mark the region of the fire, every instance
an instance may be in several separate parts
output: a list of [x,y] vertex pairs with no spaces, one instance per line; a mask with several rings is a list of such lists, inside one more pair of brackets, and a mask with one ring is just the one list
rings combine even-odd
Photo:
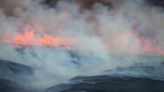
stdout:
[[[62,38],[64,37],[57,35],[59,36],[54,36],[49,33],[45,32],[41,34],[36,32],[33,29],[25,28],[24,27],[23,32],[20,32],[13,36],[9,35],[10,34],[5,34],[1,36],[0,37],[0,42],[3,43],[12,45],[16,48],[21,48],[30,46],[35,47],[35,46],[42,47],[64,47],[68,48],[73,45],[80,43],[76,38],[76,40],[71,38]],[[158,42],[157,40],[152,39],[148,37],[140,36],[136,36],[136,32],[135,32],[137,24],[136,20],[133,24],[132,22],[133,26],[132,29],[131,29],[123,36],[121,36],[121,38],[123,37],[122,44],[119,39],[118,41],[116,40],[120,38],[115,37],[111,39],[112,41],[110,42],[112,46],[113,49],[118,49],[117,45],[124,44],[125,46],[124,50],[125,48],[126,50],[126,45],[130,51],[135,53],[136,51],[137,53],[139,49],[139,52],[144,53],[146,52],[147,53],[164,56],[164,50],[161,48],[157,46]],[[135,46],[131,48],[131,44],[134,45],[132,44],[136,45],[139,44],[139,48],[138,46]],[[106,41],[105,45],[109,44]],[[109,49],[110,50],[111,50],[110,46]],[[136,43],[138,44],[135,44]]]
[[159,46],[155,46],[157,45],[157,41],[155,40],[154,40],[147,38],[143,37],[139,37],[140,44],[141,44],[144,51],[146,52],[158,54],[164,56],[164,50],[163,49],[158,47]]
[[55,37],[49,34],[44,34],[40,36],[35,33],[34,32],[33,30],[29,30],[22,33],[18,33],[14,38],[9,37],[11,36],[5,35],[0,37],[0,41],[4,43],[11,44],[15,46],[16,48],[20,48],[28,46],[39,46],[54,47],[63,47],[61,46],[67,47],[73,44],[73,40],[71,39],[67,39],[57,36]]
[[[155,38],[153,39],[143,36],[140,36],[136,38],[138,39],[140,45],[141,45],[142,48],[141,51],[151,53],[157,54],[163,56],[164,56],[164,50],[156,45],[158,45],[158,39]],[[135,30],[139,24],[139,22],[137,20],[133,19],[132,22],[132,29],[129,31],[131,35],[135,35]]]

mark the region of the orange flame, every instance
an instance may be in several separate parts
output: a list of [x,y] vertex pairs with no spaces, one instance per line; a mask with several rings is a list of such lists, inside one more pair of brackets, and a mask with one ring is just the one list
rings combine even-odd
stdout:
[[156,40],[149,39],[144,37],[139,37],[139,40],[142,46],[144,51],[147,52],[158,54],[164,56],[164,50],[163,49],[158,47],[157,45],[156,47],[157,43]]
[[71,39],[65,39],[61,37],[54,37],[49,34],[43,34],[42,36],[38,36],[31,30],[27,30],[29,31],[26,31],[22,33],[17,34],[14,38],[10,38],[9,36],[5,35],[0,37],[0,41],[5,43],[12,44],[17,48],[20,48],[26,46],[40,46],[55,47],[60,47],[62,46],[67,47],[71,45],[72,43],[73,45],[73,40]]
[[[164,49],[161,48],[157,46],[158,42],[157,39],[152,39],[147,37],[141,36],[139,36],[138,39],[139,42],[142,47],[142,50],[145,52],[157,54],[163,56],[164,56]],[[135,30],[139,24],[139,22],[137,20],[133,19],[132,20],[132,29],[133,30],[129,31],[132,35],[135,35],[134,29]]]

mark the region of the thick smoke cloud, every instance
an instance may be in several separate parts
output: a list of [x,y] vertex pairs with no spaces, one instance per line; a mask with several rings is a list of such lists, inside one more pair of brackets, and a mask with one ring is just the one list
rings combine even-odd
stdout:
[[[100,3],[95,3],[91,9],[86,9],[83,11],[81,11],[77,2],[72,2],[72,3],[61,1],[56,5],[56,8],[52,8],[42,4],[40,0],[0,0],[0,35],[2,36],[6,33],[9,37],[13,38],[19,33],[23,32],[23,29],[31,29],[39,35],[42,34],[50,33],[55,36],[59,36],[67,39],[71,38],[74,42],[68,49],[61,47],[53,48],[43,47],[26,47],[22,49],[17,49],[14,45],[10,44],[6,44],[2,41],[0,44],[0,58],[28,65],[34,68],[35,73],[32,80],[36,80],[35,81],[34,85],[47,87],[51,85],[60,83],[65,81],[73,77],[81,75],[99,75],[102,71],[110,69],[114,69],[118,67],[130,66],[136,63],[157,64],[162,62],[154,61],[146,61],[138,60],[137,55],[163,55],[162,49],[164,49],[163,35],[164,26],[163,19],[164,21],[162,10],[154,7],[145,6],[145,3],[141,0],[136,0],[135,2],[131,0],[124,0],[126,1],[116,0],[118,1],[113,0],[113,9],[110,9]],[[121,55],[125,56],[125,60],[120,60],[111,56],[114,54]],[[132,57],[127,56],[132,54]],[[141,39],[143,42],[142,44]]]

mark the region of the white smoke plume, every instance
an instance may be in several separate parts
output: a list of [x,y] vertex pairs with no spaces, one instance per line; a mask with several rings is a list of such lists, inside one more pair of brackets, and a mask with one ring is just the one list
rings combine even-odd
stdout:
[[[35,75],[33,75],[34,85],[47,87],[51,85],[57,84],[65,81],[76,76],[85,75],[99,75],[102,71],[110,69],[114,69],[118,67],[129,66],[138,63],[155,64],[162,63],[157,61],[146,61],[138,60],[137,55],[163,55],[162,49],[164,49],[164,41],[163,43],[164,35],[164,17],[163,10],[158,8],[152,7],[147,6],[142,0],[121,0],[113,1],[112,5],[114,9],[109,9],[105,6],[100,3],[95,3],[92,9],[87,9],[83,11],[80,11],[79,4],[74,1],[70,3],[63,1],[59,1],[55,8],[49,7],[41,3],[41,0],[0,0],[0,35],[8,34],[9,37],[13,38],[19,33],[24,31],[21,29],[32,29],[35,33],[39,34],[43,34],[50,33],[55,36],[60,36],[67,39],[71,38],[76,42],[67,49],[63,47],[50,48],[42,46],[43,47],[26,47],[20,50],[11,44],[6,44],[2,41],[0,44],[0,59],[8,60],[19,63],[23,64],[28,65],[34,68]],[[113,54],[124,55],[126,60],[121,60],[112,57]],[[146,39],[145,43],[141,43],[141,38]],[[159,48],[160,49],[150,51],[155,48]],[[154,46],[147,46],[147,44]]]

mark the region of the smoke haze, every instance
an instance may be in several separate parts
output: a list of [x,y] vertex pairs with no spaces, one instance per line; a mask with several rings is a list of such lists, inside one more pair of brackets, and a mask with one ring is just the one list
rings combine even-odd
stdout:
[[[163,60],[151,61],[143,60],[139,60],[138,56],[141,55],[164,56],[163,48],[164,50],[164,17],[163,10],[158,7],[152,7],[146,3],[142,0],[112,0],[112,10],[100,3],[95,3],[91,9],[84,9],[82,12],[79,6],[79,3],[75,1],[69,2],[62,0],[58,2],[55,8],[42,4],[40,0],[0,0],[0,33],[1,37],[5,35],[14,39],[16,35],[30,29],[39,36],[43,34],[51,33],[54,36],[58,36],[73,41],[73,44],[67,47],[61,47],[51,48],[42,46],[40,47],[35,46],[29,47],[28,46],[20,49],[16,47],[12,44],[5,43],[5,40],[0,39],[0,58],[5,60],[9,60],[15,62],[27,65],[34,69],[34,75],[32,76],[31,83],[38,86],[45,87],[67,81],[67,80],[76,76],[93,75],[99,75],[103,71],[110,69],[115,69],[119,67],[122,67],[134,65],[137,63],[143,63],[147,65],[153,65],[160,64]],[[125,60],[121,60],[118,58],[113,57],[113,54],[122,55]],[[31,44],[39,44],[38,42],[32,41]],[[34,84],[32,81],[35,80]]]

